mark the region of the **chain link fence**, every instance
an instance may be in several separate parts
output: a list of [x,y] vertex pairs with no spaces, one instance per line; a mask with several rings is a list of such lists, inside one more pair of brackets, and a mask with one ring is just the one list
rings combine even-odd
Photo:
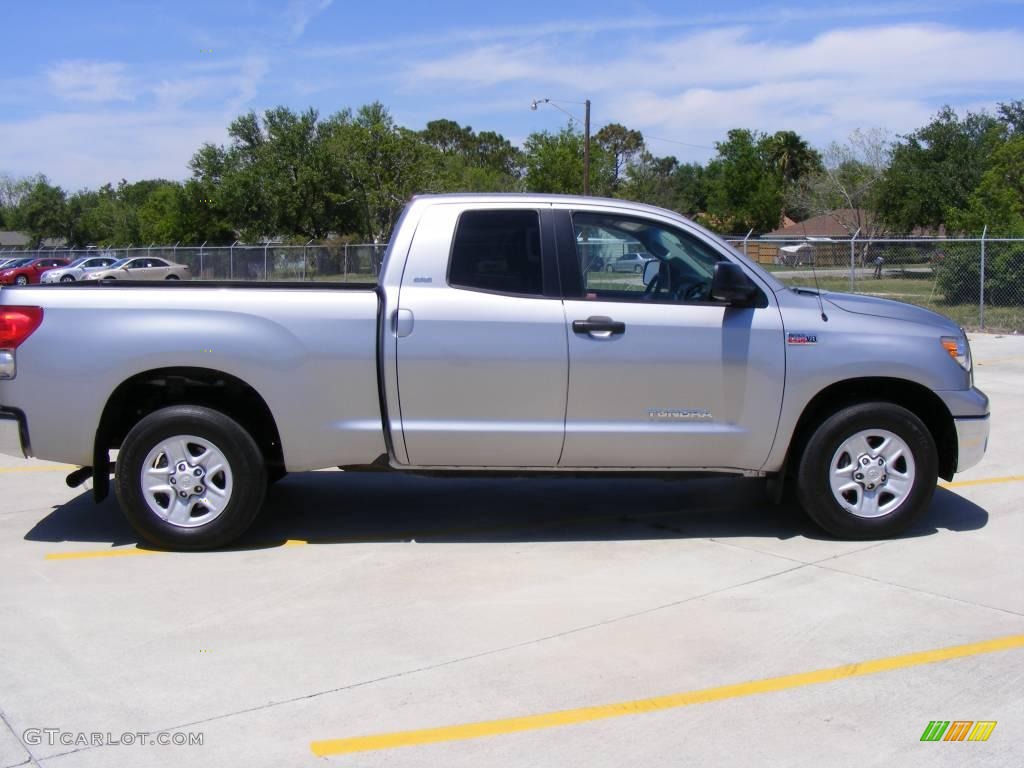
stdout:
[[781,281],[790,285],[865,294],[912,303],[946,315],[967,328],[1004,332],[1024,332],[1024,239],[988,238],[802,238],[798,240],[727,237],[732,245],[770,271]]
[[194,279],[210,280],[375,282],[378,276],[387,244],[295,245],[236,245],[208,247],[149,246],[145,247],[72,249],[50,248],[35,250],[0,250],[0,263],[10,258],[53,257],[75,259],[90,256],[105,256],[118,259],[151,257],[189,266]]
[[[948,316],[967,328],[1006,332],[1024,332],[1024,239],[988,238],[804,238],[797,240],[727,237],[732,245],[789,285],[873,295],[917,304]],[[194,279],[255,281],[272,280],[374,282],[379,274],[386,244],[290,245],[239,245],[202,247],[156,246],[119,248],[0,250],[0,262],[10,258],[53,256],[73,259],[90,255],[105,255],[120,258],[150,256],[189,266]],[[585,253],[591,269],[600,270],[632,250],[643,251],[639,244],[594,239],[587,243]]]

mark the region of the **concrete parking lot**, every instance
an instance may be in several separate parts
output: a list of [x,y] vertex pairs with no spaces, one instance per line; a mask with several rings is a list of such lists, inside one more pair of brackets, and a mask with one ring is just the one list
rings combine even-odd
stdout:
[[[768,506],[759,481],[722,479],[676,481],[573,479],[448,480],[322,472],[291,476],[270,490],[267,510],[238,549],[194,555],[140,549],[113,499],[94,507],[88,491],[64,486],[67,468],[35,461],[0,461],[0,765],[89,766],[474,766],[890,765],[1011,766],[1024,759],[1024,337],[974,336],[977,382],[992,397],[993,434],[984,463],[938,490],[928,518],[905,537],[885,542],[838,542],[821,535],[792,508]],[[920,741],[927,725],[933,721],[996,721],[988,741]],[[158,737],[174,740],[201,738],[202,744],[150,744]]]

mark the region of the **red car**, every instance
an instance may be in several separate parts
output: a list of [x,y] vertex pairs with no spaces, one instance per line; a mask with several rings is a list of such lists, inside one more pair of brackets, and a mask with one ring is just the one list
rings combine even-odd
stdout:
[[64,258],[45,257],[41,258],[26,258],[15,262],[0,271],[0,285],[17,285],[38,284],[43,273],[51,269],[67,266],[71,260]]

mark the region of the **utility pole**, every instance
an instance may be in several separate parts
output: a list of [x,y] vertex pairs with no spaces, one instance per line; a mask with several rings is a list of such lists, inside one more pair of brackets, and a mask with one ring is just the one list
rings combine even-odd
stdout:
[[[585,106],[584,127],[584,159],[583,182],[583,194],[588,197],[590,193],[590,114],[591,102],[587,98],[584,102],[568,101],[562,101],[561,103],[581,105]],[[555,100],[548,98],[533,99],[530,105],[531,110],[536,111],[539,104],[548,104],[568,115],[571,121],[579,122],[577,117],[565,109]]]
[[585,106],[584,135],[584,177],[583,192],[584,196],[589,196],[590,191],[590,113],[591,103],[589,99],[585,99]]

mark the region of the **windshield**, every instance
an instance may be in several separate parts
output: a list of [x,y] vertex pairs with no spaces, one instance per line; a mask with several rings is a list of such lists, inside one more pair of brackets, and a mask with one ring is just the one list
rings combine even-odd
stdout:
[[131,258],[125,258],[117,261],[109,265],[106,269],[117,269],[127,266],[128,262],[132,260]]
[[28,264],[32,262],[34,257],[30,257],[28,258],[22,258],[13,260],[12,262],[6,265],[6,268],[13,268],[23,266]]
[[75,260],[66,266],[67,269],[79,267],[83,265],[93,257],[84,257]]

